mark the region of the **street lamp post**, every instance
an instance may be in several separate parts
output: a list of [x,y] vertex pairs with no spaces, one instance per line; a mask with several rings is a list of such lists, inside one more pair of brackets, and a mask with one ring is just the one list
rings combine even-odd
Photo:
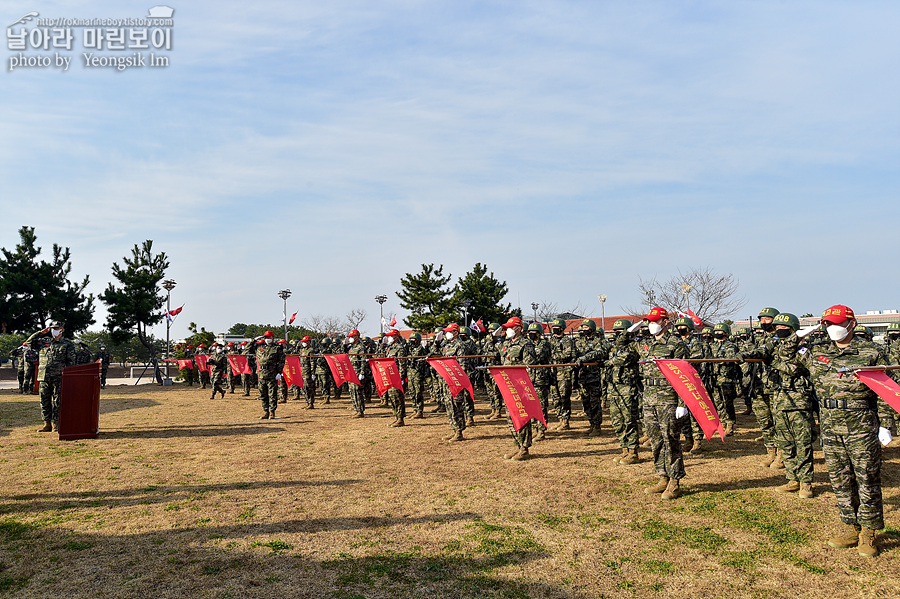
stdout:
[[170,355],[170,335],[171,317],[169,314],[171,311],[170,297],[171,291],[176,286],[176,282],[170,278],[162,282],[162,287],[166,289],[167,293],[167,300],[166,329],[167,333],[166,344],[166,381],[171,384],[169,375],[168,374],[168,362]]
[[291,297],[292,293],[290,289],[285,289],[278,292],[278,296],[283,300],[283,318],[284,338],[286,342],[288,336],[287,331],[287,324],[286,303],[287,299]]
[[681,287],[683,291],[685,298],[685,307],[686,311],[690,311],[689,300],[689,296],[692,286],[690,285],[682,285]]
[[531,306],[533,310],[533,315],[534,317],[532,321],[537,322],[537,310],[539,306],[538,302],[533,302],[532,301]]
[[605,303],[607,299],[607,295],[601,294],[597,296],[601,304],[601,322],[602,320],[601,328],[601,332],[605,333]]
[[381,294],[374,297],[375,301],[379,303],[380,309],[380,319],[379,323],[380,331],[383,335],[384,331],[383,304],[388,300],[386,295]]
[[469,320],[469,315],[470,317],[469,311],[473,304],[472,300],[466,299],[461,302],[461,304],[464,309],[464,319],[463,326],[468,326]]

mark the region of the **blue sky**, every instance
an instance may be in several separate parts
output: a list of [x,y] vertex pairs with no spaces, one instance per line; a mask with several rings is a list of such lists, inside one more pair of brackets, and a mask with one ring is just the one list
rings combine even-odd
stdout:
[[[118,71],[84,68],[78,39],[69,71],[8,68],[13,52],[4,48],[4,72],[0,77],[0,246],[13,247],[19,225],[33,225],[46,252],[54,242],[71,247],[74,273],[91,275],[91,291],[98,294],[111,278],[110,266],[146,238],[171,256],[174,304],[187,304],[172,333],[181,336],[191,320],[217,332],[236,322],[273,322],[281,317],[280,288],[293,289],[288,311],[338,317],[359,306],[371,314],[362,328],[377,332],[377,293],[390,296],[385,310],[403,315],[395,295],[402,275],[432,261],[457,277],[481,261],[510,285],[510,303],[553,302],[566,309],[579,303],[599,317],[598,293],[608,294],[607,315],[638,302],[638,277],[664,279],[693,266],[734,273],[748,302],[744,317],[767,304],[800,314],[844,302],[859,311],[900,307],[894,263],[900,244],[890,222],[898,216],[900,122],[899,39],[900,5],[888,2],[268,2],[193,2],[175,7],[171,66]],[[145,16],[153,1],[5,2],[1,14],[8,26],[31,10],[45,17],[104,18]]]

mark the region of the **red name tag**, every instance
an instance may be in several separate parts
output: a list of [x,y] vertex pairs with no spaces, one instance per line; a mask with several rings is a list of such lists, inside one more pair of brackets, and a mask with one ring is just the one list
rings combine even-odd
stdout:
[[820,355],[821,356],[817,356],[817,359],[827,364],[830,363],[830,359],[824,356]]

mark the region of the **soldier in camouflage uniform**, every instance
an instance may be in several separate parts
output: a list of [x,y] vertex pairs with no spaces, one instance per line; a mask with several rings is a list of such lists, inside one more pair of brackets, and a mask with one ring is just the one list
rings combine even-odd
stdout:
[[886,334],[884,338],[887,348],[888,357],[892,365],[900,364],[900,322],[890,323],[887,328]]
[[256,354],[254,342],[245,340],[241,345],[241,354],[247,357],[248,366],[251,372],[250,374],[241,374],[241,380],[244,397],[250,397],[253,386],[254,388],[257,369],[256,364]]
[[[398,329],[394,328],[383,336],[386,357],[394,358],[402,381],[407,380],[410,360],[404,359],[409,355],[407,346]],[[389,427],[400,427],[405,426],[406,408],[406,397],[404,389],[389,388],[386,394],[387,399],[391,407],[395,420]]]
[[[708,344],[704,343],[702,339],[694,337],[695,325],[692,319],[688,317],[679,317],[675,322],[675,332],[685,345],[688,359],[707,359],[712,356]],[[693,414],[688,413],[681,424],[681,430],[685,439],[682,445],[682,452],[702,453],[702,444],[704,437],[702,429]],[[715,389],[708,385],[709,374],[711,364],[696,364],[695,369],[701,377],[707,389]],[[684,406],[684,402],[680,400],[679,405]]]
[[366,383],[365,379],[368,372],[368,364],[363,354],[367,353],[365,346],[358,330],[354,329],[349,332],[346,338],[350,345],[348,353],[350,357],[351,364],[355,371],[360,382],[360,386],[352,382],[347,382],[352,408],[354,412],[352,418],[363,418],[365,414],[365,402],[364,387]]
[[407,353],[413,359],[405,360],[408,364],[407,369],[407,382],[406,395],[410,398],[414,414],[412,419],[424,419],[424,390],[427,374],[428,365],[425,359],[429,353],[422,343],[421,334],[414,333],[410,336],[407,346]]
[[[187,344],[182,353],[183,359],[191,360],[191,367],[179,369],[183,380],[186,381],[188,386],[192,386],[194,379],[193,363],[194,353],[193,345]],[[105,385],[105,376],[101,376],[101,386]],[[101,346],[101,352],[105,351],[105,347]],[[94,359],[99,359],[100,355],[99,355]]]
[[259,419],[276,419],[276,411],[278,403],[278,385],[284,378],[282,374],[285,362],[285,354],[283,344],[275,343],[273,331],[266,331],[263,336],[263,344],[258,347],[256,355],[259,383],[259,387],[264,415]]
[[[231,393],[233,394],[236,388],[238,377],[240,375],[235,375],[232,369],[229,367],[226,372],[227,386]],[[223,353],[227,356],[235,354],[235,348],[233,342],[228,342],[224,347]]]
[[314,409],[316,391],[315,384],[315,364],[318,360],[312,356],[321,352],[320,348],[310,336],[305,336],[300,340],[298,352],[300,356],[302,374],[304,382],[304,395],[308,409]]
[[770,378],[770,365],[776,349],[777,339],[774,335],[774,318],[779,312],[774,308],[768,307],[760,310],[759,317],[761,335],[756,339],[757,347],[749,352],[742,352],[741,356],[745,359],[762,359],[763,363],[758,365],[758,373],[762,384],[761,388],[754,389],[753,400],[753,410],[762,433],[762,437],[767,454],[760,464],[775,469],[784,468],[783,460],[778,454],[775,438],[774,421],[771,405],[773,395],[778,389],[777,377]]
[[212,389],[211,399],[215,398],[216,393],[220,393],[223,399],[225,395],[225,387],[227,374],[231,369],[226,356],[224,347],[220,345],[214,345],[213,354],[210,355],[207,361],[208,372]]
[[[334,380],[329,367],[327,361],[323,356],[315,359],[315,371],[318,391],[324,398],[324,404],[330,404],[332,395],[335,390]],[[332,340],[326,336],[321,340],[321,353],[324,355],[332,353]]]
[[90,363],[92,360],[92,355],[89,347],[86,343],[82,342],[78,342],[76,346],[76,365],[81,365]]
[[657,359],[686,358],[687,349],[679,337],[668,330],[670,321],[667,310],[655,306],[644,319],[648,322],[649,338],[638,343],[639,356],[643,362],[640,366],[644,394],[643,405],[645,426],[651,442],[655,470],[660,479],[656,485],[646,488],[645,493],[661,493],[664,499],[675,499],[681,496],[680,481],[685,475],[682,448],[680,441],[680,429],[687,411],[684,407],[679,405],[680,398],[653,360]]
[[[75,365],[76,353],[74,343],[63,337],[64,329],[64,323],[57,321],[49,327],[35,333],[25,341],[28,347],[39,352],[39,360],[38,379],[41,383],[40,388],[41,411],[44,425],[38,432],[50,432],[54,430],[58,431],[60,395],[63,369],[68,366]],[[49,336],[50,342],[43,346],[42,341]]]
[[20,394],[34,394],[34,386],[36,370],[36,364],[39,358],[39,353],[26,342],[23,342],[21,348],[15,352],[19,355],[18,362],[18,373]]
[[[601,435],[602,415],[602,366],[594,365],[592,366],[578,366],[577,371],[577,379],[581,390],[580,394],[584,411],[590,424],[586,437],[596,437]],[[596,323],[590,319],[584,319],[579,328],[579,336],[576,342],[577,351],[579,356],[600,351],[599,355],[605,357],[608,352],[608,346],[602,336],[602,332],[598,335],[596,331]]]
[[[200,370],[199,373],[199,381],[201,385],[201,388],[205,390],[211,381],[210,373],[208,367],[206,371]],[[207,353],[205,344],[200,343],[198,347],[195,357],[199,355],[204,356],[208,355]]]
[[487,328],[488,333],[482,341],[479,351],[480,354],[492,357],[487,358],[483,358],[483,363],[487,368],[485,372],[484,380],[491,406],[491,412],[485,420],[499,420],[503,419],[503,401],[495,380],[489,373],[490,366],[495,366],[500,364],[499,344],[500,340],[498,336],[494,334],[501,326],[497,323],[490,323]]
[[[502,343],[500,352],[502,365],[532,365],[537,363],[537,356],[532,342],[523,335],[523,321],[517,317],[512,317],[506,323],[502,325],[505,331],[506,340]],[[521,461],[529,458],[529,449],[532,443],[532,427],[530,419],[519,431],[516,431],[511,416],[507,410],[507,423],[516,445],[516,450],[503,456],[507,459]]]
[[887,431],[881,424],[880,417],[889,418],[887,414],[878,414],[876,394],[851,373],[840,369],[885,365],[884,357],[878,347],[855,336],[853,332],[856,322],[854,312],[845,305],[834,305],[824,312],[822,320],[831,343],[812,345],[805,353],[798,353],[799,335],[809,334],[810,327],[788,337],[778,350],[785,361],[808,369],[819,400],[823,447],[831,484],[836,497],[842,523],[842,530],[827,542],[834,548],[857,547],[860,556],[873,557],[879,553],[875,532],[884,528],[881,480],[882,449],[880,438],[887,442]]
[[[550,392],[553,382],[553,368],[529,368],[528,372],[541,404],[545,423],[549,421],[549,412]],[[552,353],[550,342],[544,335],[543,325],[534,321],[528,326],[526,335],[529,341],[534,345],[537,364],[545,365],[550,364]],[[537,434],[533,434],[533,441],[540,441],[545,438],[547,428],[540,420],[533,419],[532,425],[537,428]]]
[[[638,351],[627,329],[633,325],[628,319],[620,319],[615,321],[613,329],[616,333],[615,339],[609,349],[604,366],[608,389],[610,419],[613,429],[619,440],[622,453],[613,459],[615,463],[626,465],[638,463],[638,384],[639,380]],[[603,349],[580,357],[580,361],[593,361],[603,359]]]
[[[752,380],[758,367],[757,363],[751,363],[741,362],[739,366],[741,374],[737,392],[737,397],[742,398],[746,408],[740,414],[747,416],[752,414],[752,401],[751,386]],[[738,349],[738,352],[742,354],[752,351],[756,347],[749,329],[744,328],[737,331],[733,340]]]
[[[573,383],[573,375],[574,369],[570,367],[558,367],[554,369],[554,382],[551,387],[550,392],[551,400],[556,412],[559,423],[553,430],[570,430],[569,422],[571,417],[571,398]],[[564,335],[567,325],[565,320],[557,318],[551,322],[551,336],[549,340],[551,348],[551,358],[553,363],[560,364],[572,364],[578,356],[578,351],[575,340],[570,336]]]
[[[464,440],[463,432],[467,426],[465,413],[468,390],[461,390],[455,397],[451,395],[449,387],[441,377],[440,382],[447,412],[453,433],[443,440],[453,443]],[[445,357],[456,357],[466,355],[465,345],[459,337],[460,326],[454,323],[441,330],[442,335],[441,354]]]
[[[431,399],[437,402],[437,406],[430,411],[433,413],[443,413],[447,412],[447,406],[444,392],[445,384],[439,375],[434,372],[430,372],[431,377],[430,379],[429,394]],[[428,348],[430,356],[438,356],[442,355],[443,332],[441,327],[437,327],[430,341]]]
[[[806,367],[789,362],[781,351],[776,351],[772,360],[770,374],[777,388],[772,398],[775,426],[775,438],[784,463],[787,483],[774,489],[782,493],[797,493],[800,498],[809,499],[813,497],[813,444],[815,440],[814,418],[812,405],[814,394],[809,372]],[[800,328],[799,318],[789,313],[781,313],[774,317],[775,334],[778,339],[785,339]]]
[[[461,326],[459,332],[459,337],[464,347],[465,355],[479,355],[480,351],[478,345],[472,338],[472,332],[469,327]],[[461,358],[460,363],[472,383],[475,382],[477,373],[479,372],[477,368],[480,364],[480,358]],[[474,416],[475,412],[474,403],[474,398],[466,392],[466,405],[465,410],[468,427],[475,427]]]
[[[737,395],[737,389],[740,384],[741,378],[740,366],[736,363],[709,364],[713,367],[715,379],[715,385],[713,389],[715,407],[724,426],[725,436],[733,436],[736,419],[735,402]],[[730,340],[731,328],[727,323],[718,323],[714,328],[710,357],[716,359],[740,359],[741,354],[739,348]]]

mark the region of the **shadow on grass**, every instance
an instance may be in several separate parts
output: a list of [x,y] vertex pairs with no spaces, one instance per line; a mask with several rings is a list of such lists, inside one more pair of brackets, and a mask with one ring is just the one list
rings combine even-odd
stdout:
[[[147,428],[131,427],[127,429],[111,430],[104,430],[101,425],[100,435],[102,439],[162,438],[238,436],[261,434],[270,434],[274,432],[282,432],[286,430],[278,427],[283,418],[279,417],[276,424],[265,425],[261,423],[209,425],[204,427],[196,426],[180,426]],[[289,424],[299,424],[299,421],[293,420]]]
[[105,398],[101,390],[100,403],[100,414],[112,413],[134,409],[146,408],[160,405],[160,402],[146,397],[136,397],[132,396]]
[[148,505],[173,502],[201,497],[207,494],[258,489],[299,489],[306,487],[354,485],[365,481],[358,479],[338,479],[315,481],[264,481],[225,483],[219,484],[149,485],[145,487],[102,491],[21,494],[0,496],[0,513],[16,513],[39,512],[49,510],[60,511],[101,507],[117,507],[133,505]]

